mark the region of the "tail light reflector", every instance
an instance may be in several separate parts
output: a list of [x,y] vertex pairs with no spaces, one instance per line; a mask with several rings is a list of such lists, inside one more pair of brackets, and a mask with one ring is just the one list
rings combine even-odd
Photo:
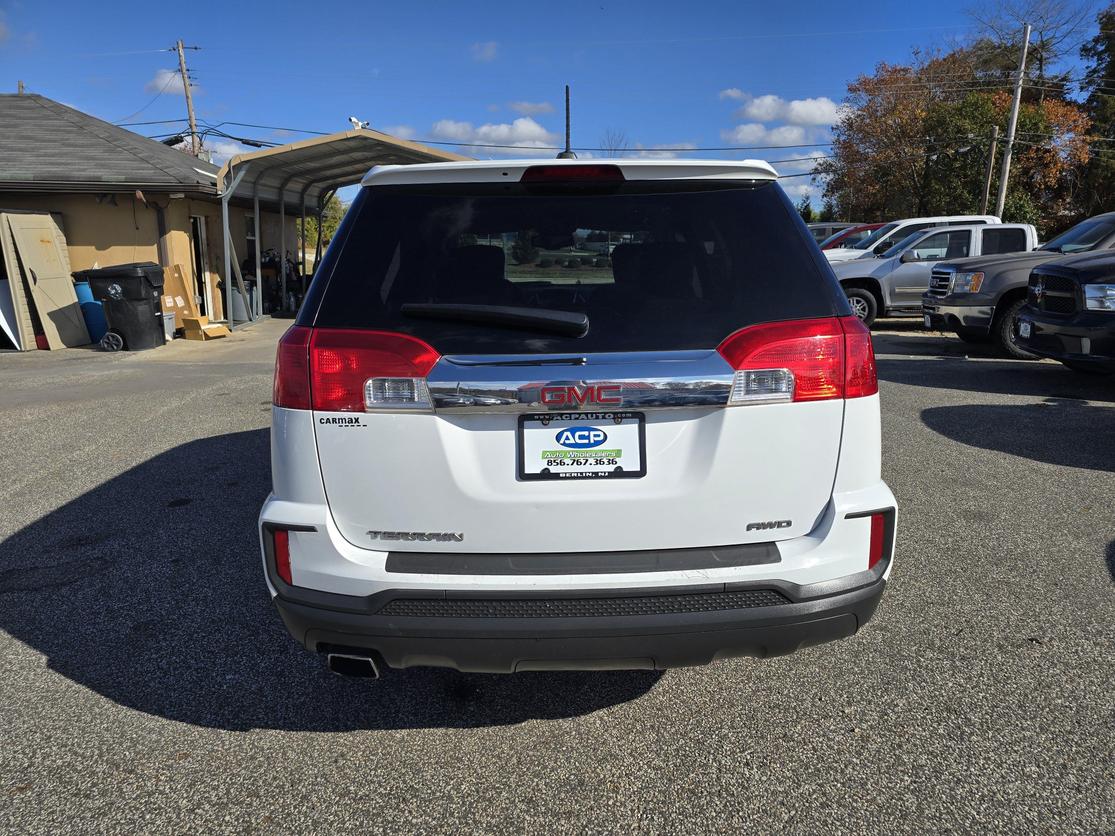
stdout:
[[291,567],[289,545],[289,531],[282,529],[274,529],[273,534],[273,541],[276,572],[281,579],[288,585],[293,585]]
[[722,342],[718,350],[736,371],[729,404],[823,400],[866,396],[878,391],[873,351],[869,332],[855,317],[814,319],[760,324],[737,331]]
[[868,565],[869,569],[873,568],[884,556],[886,519],[884,514],[879,513],[871,515],[870,520],[871,526]]
[[440,357],[436,350],[417,338],[398,333],[341,329],[312,329],[296,325],[288,330],[279,343],[272,403],[285,408],[361,412],[371,409],[406,409],[429,408],[430,402],[425,377]]

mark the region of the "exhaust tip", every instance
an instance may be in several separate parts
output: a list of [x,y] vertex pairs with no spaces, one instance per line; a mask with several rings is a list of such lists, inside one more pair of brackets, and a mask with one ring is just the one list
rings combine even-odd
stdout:
[[378,679],[380,675],[378,666],[372,657],[345,653],[328,653],[326,660],[328,669],[335,674],[353,678]]

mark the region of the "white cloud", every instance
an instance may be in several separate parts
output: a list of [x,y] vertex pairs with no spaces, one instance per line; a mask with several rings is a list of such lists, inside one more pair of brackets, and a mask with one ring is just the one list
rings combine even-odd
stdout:
[[842,118],[844,107],[826,97],[811,98],[791,101],[787,104],[785,120],[792,124],[800,125],[831,126]]
[[743,145],[784,146],[805,144],[806,132],[803,127],[795,125],[785,125],[769,128],[761,123],[743,123],[731,129],[722,131],[721,136],[724,141],[734,144]]
[[401,124],[382,127],[382,131],[393,136],[403,139],[412,139],[416,136],[416,132],[414,128],[408,125]]
[[784,115],[786,104],[784,100],[777,96],[768,94],[749,100],[737,113],[738,117],[763,122],[781,120]]
[[223,139],[205,143],[205,148],[209,151],[211,162],[218,166],[222,165],[232,157],[238,154],[246,153],[258,149],[254,149],[235,141]]
[[528,116],[554,112],[554,108],[551,103],[546,101],[540,102],[517,101],[509,103],[508,107],[512,110],[522,115]]
[[470,49],[473,59],[479,62],[485,63],[493,61],[497,57],[498,49],[498,43],[493,41],[473,43]]
[[720,91],[719,96],[721,100],[727,99],[740,100],[747,98],[747,94],[738,88],[729,88]]
[[843,107],[827,97],[822,97],[788,100],[773,94],[767,94],[756,97],[733,90],[740,95],[731,96],[745,103],[735,114],[737,118],[760,122],[785,122],[793,125],[810,126],[831,126],[841,119],[844,111]]
[[[177,70],[169,69],[159,69],[151,80],[146,83],[145,90],[150,93],[158,93],[163,92],[168,94],[185,95],[184,86],[181,76]],[[197,85],[191,85],[192,90],[198,90]]]
[[645,147],[637,142],[634,148],[624,156],[647,159],[672,159],[681,155],[687,150],[693,150],[697,148],[696,144],[687,142],[679,142]]
[[[432,136],[437,139],[461,143],[465,145],[500,145],[535,153],[551,153],[550,149],[558,143],[558,136],[547,130],[532,118],[524,116],[507,123],[486,123],[476,127],[471,122],[446,119],[435,122],[431,129]],[[494,148],[490,149],[478,148],[478,152],[486,154],[506,154],[510,149]]]

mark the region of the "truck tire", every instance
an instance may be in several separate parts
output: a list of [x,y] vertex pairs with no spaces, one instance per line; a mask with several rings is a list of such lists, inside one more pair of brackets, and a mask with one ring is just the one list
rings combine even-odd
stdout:
[[1028,360],[1038,360],[1038,356],[1031,353],[1022,348],[1017,342],[1015,325],[1019,311],[1026,303],[1025,297],[1009,303],[1003,311],[997,316],[992,330],[995,341],[1007,355],[1015,359]]
[[856,287],[845,287],[844,291],[847,297],[853,313],[867,326],[871,326],[877,317],[878,307],[874,295],[867,289]]

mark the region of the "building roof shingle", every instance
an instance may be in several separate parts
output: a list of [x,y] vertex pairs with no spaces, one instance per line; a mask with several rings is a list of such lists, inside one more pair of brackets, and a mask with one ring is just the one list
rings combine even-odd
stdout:
[[215,193],[218,167],[182,152],[39,95],[29,94],[0,94],[0,190],[50,190],[73,189],[104,191],[140,189]]

